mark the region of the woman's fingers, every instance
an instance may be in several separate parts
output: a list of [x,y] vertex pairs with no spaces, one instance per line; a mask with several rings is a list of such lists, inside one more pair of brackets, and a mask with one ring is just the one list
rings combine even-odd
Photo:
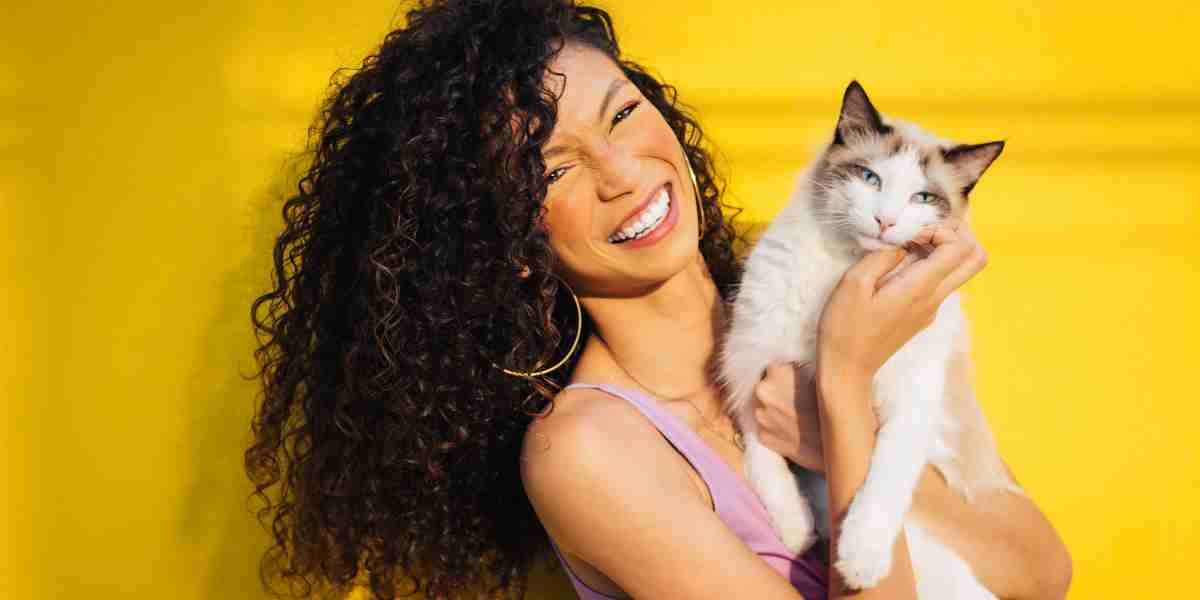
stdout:
[[924,228],[911,242],[917,245],[935,248],[927,258],[915,263],[888,283],[897,286],[890,290],[909,300],[914,300],[919,297],[928,297],[937,305],[986,266],[988,257],[973,235],[968,223],[955,219],[948,219],[940,223]]
[[874,291],[878,280],[897,266],[907,254],[906,250],[899,248],[890,248],[869,253],[848,269],[843,276],[843,279],[853,283],[861,289]]
[[796,365],[797,372],[799,373],[804,384],[811,384],[811,380],[815,378],[816,372],[816,364],[814,360],[809,360],[807,361],[797,362]]
[[961,286],[985,267],[988,262],[988,255],[968,231],[964,237],[972,249],[967,258],[944,279],[939,283],[935,292],[935,298],[939,303]]
[[975,237],[967,221],[954,220],[951,224],[948,219],[948,224],[953,228],[958,239],[956,243],[960,243],[969,249],[967,256],[938,284],[934,294],[934,299],[940,304],[943,300],[986,266],[988,256]]
[[907,245],[918,246],[930,251],[949,240],[946,234],[956,234],[967,226],[964,221],[953,218],[948,218],[942,221],[922,227],[914,237]]
[[922,231],[915,240],[926,241],[935,249],[924,259],[915,262],[896,276],[888,280],[881,288],[908,301],[913,301],[920,297],[927,296],[935,292],[940,284],[965,261],[972,251],[973,244],[968,243],[948,224],[937,224]]

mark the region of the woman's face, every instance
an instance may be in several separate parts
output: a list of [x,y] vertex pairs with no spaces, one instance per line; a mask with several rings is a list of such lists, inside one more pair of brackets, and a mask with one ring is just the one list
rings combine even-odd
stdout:
[[634,295],[666,281],[698,257],[698,221],[695,194],[681,146],[659,111],[606,55],[591,48],[567,45],[551,65],[552,70],[565,74],[565,80],[548,72],[547,83],[558,95],[558,118],[551,137],[543,149],[548,184],[546,221],[552,247],[577,291],[591,295]]

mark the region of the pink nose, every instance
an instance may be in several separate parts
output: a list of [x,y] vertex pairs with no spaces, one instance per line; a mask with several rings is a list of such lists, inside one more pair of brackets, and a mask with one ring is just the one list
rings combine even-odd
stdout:
[[880,227],[881,233],[889,227],[894,226],[895,222],[893,219],[888,221],[882,220],[879,216],[875,216],[876,221]]

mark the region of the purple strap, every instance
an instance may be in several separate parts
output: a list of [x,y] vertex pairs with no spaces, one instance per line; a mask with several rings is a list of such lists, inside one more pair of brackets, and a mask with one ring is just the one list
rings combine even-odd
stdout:
[[[597,389],[624,399],[634,405],[691,464],[706,482],[717,514],[735,534],[774,568],[786,577],[807,600],[824,600],[827,596],[828,574],[815,555],[796,556],[784,546],[772,527],[769,514],[746,481],[690,428],[681,419],[652,399],[633,389],[604,384],[573,383],[565,387]],[[551,542],[581,600],[602,600],[614,598],[589,587],[575,576],[559,549]]]

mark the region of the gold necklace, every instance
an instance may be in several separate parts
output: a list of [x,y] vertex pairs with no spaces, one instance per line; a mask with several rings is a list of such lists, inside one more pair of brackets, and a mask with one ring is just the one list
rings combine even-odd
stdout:
[[[741,451],[745,450],[744,440],[740,430],[731,418],[731,424],[733,433],[729,440],[733,445]],[[697,413],[705,427],[717,435],[722,439],[728,439],[716,429],[712,425],[699,409],[689,400],[685,399],[688,403]]]
[[[732,437],[728,437],[713,426],[711,423],[691,400],[685,396],[681,398],[691,407],[695,410],[703,426],[708,429],[718,437],[723,440],[727,440],[741,451],[746,450],[741,430],[736,426],[736,422],[731,420],[731,425],[733,425],[733,433]],[[645,390],[658,397],[666,397],[653,391],[652,391],[633,375],[617,360],[609,345],[605,341],[605,345],[608,349],[609,353],[613,358],[613,361],[628,377]]]

